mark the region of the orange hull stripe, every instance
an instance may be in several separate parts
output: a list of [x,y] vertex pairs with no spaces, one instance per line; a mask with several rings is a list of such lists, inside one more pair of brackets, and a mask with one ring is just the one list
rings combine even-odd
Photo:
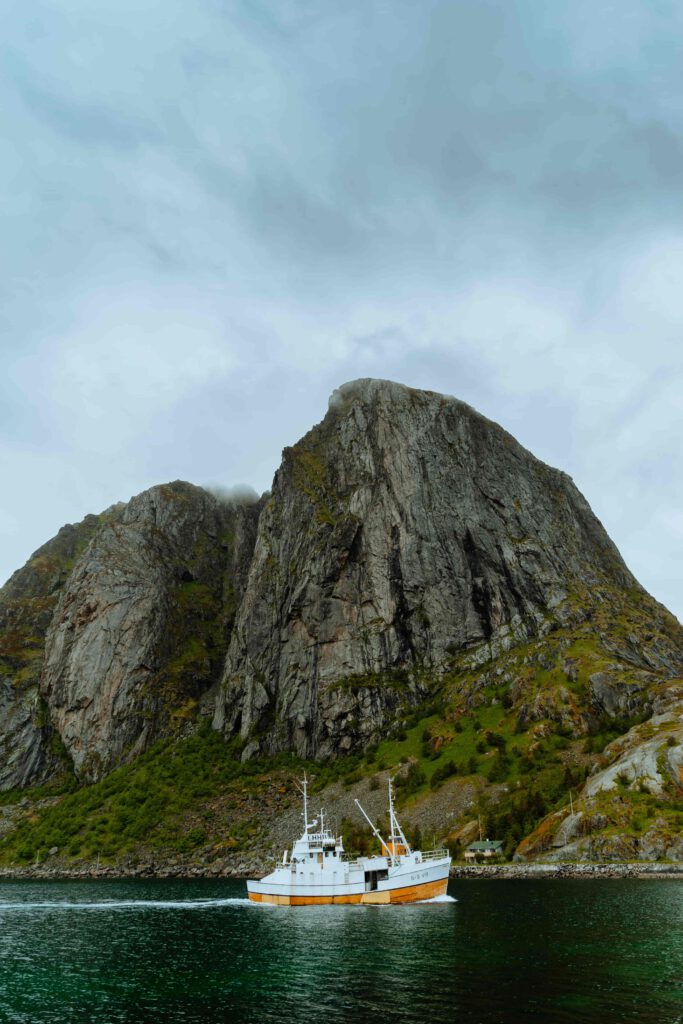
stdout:
[[391,890],[366,892],[349,895],[329,896],[296,896],[257,893],[249,892],[249,899],[258,903],[266,903],[274,905],[289,906],[343,904],[367,904],[408,903],[432,898],[446,894],[448,878]]

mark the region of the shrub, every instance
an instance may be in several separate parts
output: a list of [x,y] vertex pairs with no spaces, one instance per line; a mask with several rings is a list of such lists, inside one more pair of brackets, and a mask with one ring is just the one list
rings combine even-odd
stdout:
[[408,828],[406,831],[406,837],[412,849],[421,849],[423,841],[421,830],[418,824],[413,828]]
[[435,769],[430,780],[430,788],[437,788],[442,782],[458,773],[458,768],[453,760],[449,760],[439,767]]
[[489,746],[500,750],[504,750],[506,745],[504,737],[498,733],[488,730],[485,735],[486,740]]
[[462,851],[462,847],[460,842],[456,840],[451,840],[447,842],[447,848],[452,859],[457,860],[461,855]]
[[426,775],[418,762],[412,762],[406,773],[397,777],[395,785],[406,795],[417,791],[426,781]]
[[510,760],[504,753],[500,752],[494,759],[491,764],[488,776],[490,782],[501,782],[508,778],[510,771]]

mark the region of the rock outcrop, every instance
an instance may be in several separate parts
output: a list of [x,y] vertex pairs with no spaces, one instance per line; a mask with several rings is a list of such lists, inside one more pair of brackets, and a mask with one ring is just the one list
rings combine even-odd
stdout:
[[23,786],[50,776],[59,766],[60,746],[50,728],[48,711],[39,694],[39,684],[43,661],[45,636],[58,600],[76,560],[105,520],[115,519],[118,509],[114,508],[101,516],[87,516],[80,524],[64,526],[55,537],[35,552],[23,568],[16,572],[0,591],[0,790]]
[[458,400],[383,381],[359,380],[334,392],[326,418],[293,447],[287,449],[261,516],[251,572],[230,645],[215,725],[229,735],[238,730],[247,742],[245,754],[291,749],[306,757],[333,755],[376,739],[395,707],[424,697],[434,679],[459,653],[479,650],[484,658],[535,636],[574,614],[573,596],[605,583],[618,588],[638,587],[606,533],[569,477],[537,460],[500,427]]
[[146,748],[156,737],[176,733],[195,719],[202,701],[220,676],[232,625],[250,563],[259,505],[221,501],[201,488],[178,482],[149,489],[131,500],[119,517],[100,528],[74,568],[58,601],[47,636],[41,691],[52,721],[80,779],[92,780]]

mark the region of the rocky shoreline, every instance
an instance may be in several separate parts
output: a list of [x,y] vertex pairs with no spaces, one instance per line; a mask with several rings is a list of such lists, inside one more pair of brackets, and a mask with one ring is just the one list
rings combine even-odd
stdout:
[[[0,868],[0,881],[109,879],[116,880],[135,878],[181,879],[202,878],[212,879],[227,878],[241,878],[264,875],[271,865],[243,860],[238,862],[209,865],[159,865],[150,863],[124,867],[85,865],[79,867],[35,866],[20,868]],[[452,865],[450,878],[466,880],[592,879],[640,878],[683,879],[683,863],[659,862],[603,863],[541,863],[528,864],[506,864]]]
[[546,879],[563,878],[600,879],[623,878],[678,878],[683,880],[683,863],[650,862],[610,863],[540,863],[529,864],[469,865],[456,864],[451,867],[450,877],[461,879],[530,879],[541,878]]

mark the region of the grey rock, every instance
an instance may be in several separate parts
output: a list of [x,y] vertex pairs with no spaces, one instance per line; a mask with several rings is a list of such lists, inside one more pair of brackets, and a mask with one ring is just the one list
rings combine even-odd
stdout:
[[262,512],[250,575],[231,641],[214,725],[228,735],[238,732],[265,753],[290,748],[305,756],[326,756],[374,740],[402,704],[419,701],[425,694],[425,677],[440,672],[453,656],[468,652],[473,664],[547,631],[573,614],[564,601],[576,586],[594,587],[604,580],[620,587],[638,587],[608,536],[568,476],[539,462],[504,430],[455,399],[382,381],[360,380],[334,393],[326,418],[291,449],[285,449],[270,498]]
[[[101,517],[89,515],[80,524],[64,526],[54,538],[37,550],[22,569],[18,570],[0,590],[0,791],[43,781],[61,769],[60,761],[50,740],[52,730],[48,710],[39,696],[39,682],[43,664],[45,636],[60,594],[69,578],[74,563],[102,523]],[[117,509],[110,509],[104,516],[111,518],[117,514]]]
[[[593,774],[587,781],[583,790],[583,797],[592,797],[601,792],[614,790],[621,780],[632,788],[643,784],[651,794],[661,795],[670,780],[680,786],[680,774],[683,767],[683,715],[670,713],[665,715],[654,716],[642,726],[636,726],[609,746],[605,755],[612,759],[609,766]],[[666,741],[670,735],[675,742],[675,746],[668,746]]]
[[583,812],[573,813],[569,813],[560,824],[553,838],[553,845],[557,847],[565,847],[580,835],[583,816]]
[[79,778],[93,781],[123,760],[135,756],[159,736],[177,733],[192,725],[203,697],[219,678],[234,617],[250,560],[259,505],[222,501],[200,488],[181,482],[151,488],[131,500],[119,518],[98,531],[74,568],[60,597],[47,636],[41,692]]
[[618,673],[598,672],[591,675],[589,679],[589,689],[591,702],[598,711],[612,717],[628,717],[642,710],[643,702],[642,695],[647,689],[647,684],[636,682],[627,682],[619,678]]

